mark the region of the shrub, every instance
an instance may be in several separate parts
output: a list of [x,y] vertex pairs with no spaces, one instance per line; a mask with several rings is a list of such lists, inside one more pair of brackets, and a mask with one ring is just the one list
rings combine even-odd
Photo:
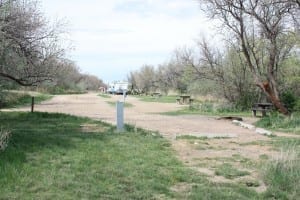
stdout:
[[297,100],[296,96],[290,91],[285,91],[287,92],[283,92],[281,96],[281,99],[284,104],[288,109],[290,111],[294,111],[295,105],[296,107]]
[[0,151],[1,151],[5,150],[8,145],[9,139],[11,135],[11,132],[6,130],[2,130],[1,128],[0,133]]

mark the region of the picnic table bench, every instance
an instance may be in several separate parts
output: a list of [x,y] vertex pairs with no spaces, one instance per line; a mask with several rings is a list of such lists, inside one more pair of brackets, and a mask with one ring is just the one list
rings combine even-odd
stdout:
[[273,104],[271,103],[256,103],[254,104],[253,104],[252,108],[253,116],[256,117],[256,112],[259,111],[261,112],[263,117],[265,117],[267,112],[272,110],[273,108]]

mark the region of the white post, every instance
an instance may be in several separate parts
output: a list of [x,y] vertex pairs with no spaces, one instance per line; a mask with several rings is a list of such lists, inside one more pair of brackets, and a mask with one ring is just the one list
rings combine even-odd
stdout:
[[125,100],[127,91],[125,90],[123,90],[123,101],[125,104]]
[[124,130],[124,103],[119,101],[117,101],[116,106],[117,114],[116,119],[117,117],[117,131],[119,132],[123,132]]

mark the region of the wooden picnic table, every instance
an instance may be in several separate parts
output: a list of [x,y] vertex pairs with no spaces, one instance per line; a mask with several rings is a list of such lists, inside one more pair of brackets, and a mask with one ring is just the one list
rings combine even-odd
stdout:
[[182,95],[178,96],[181,97],[176,99],[179,104],[191,104],[193,102],[193,98],[192,100],[190,95]]
[[159,92],[155,92],[150,94],[152,95],[150,96],[159,96],[159,97],[163,95]]
[[271,103],[257,103],[253,104],[252,108],[253,116],[257,117],[256,116],[256,112],[259,111],[263,112],[262,113],[263,118],[265,115],[266,117],[266,112],[271,111],[273,108],[273,104]]

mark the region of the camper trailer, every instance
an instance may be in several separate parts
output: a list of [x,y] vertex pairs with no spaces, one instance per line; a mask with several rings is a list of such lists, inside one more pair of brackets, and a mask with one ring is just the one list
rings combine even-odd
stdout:
[[128,84],[129,86],[128,82],[127,82],[115,81],[117,82],[110,83],[107,92],[111,94],[123,94],[123,92],[127,92],[128,90]]

